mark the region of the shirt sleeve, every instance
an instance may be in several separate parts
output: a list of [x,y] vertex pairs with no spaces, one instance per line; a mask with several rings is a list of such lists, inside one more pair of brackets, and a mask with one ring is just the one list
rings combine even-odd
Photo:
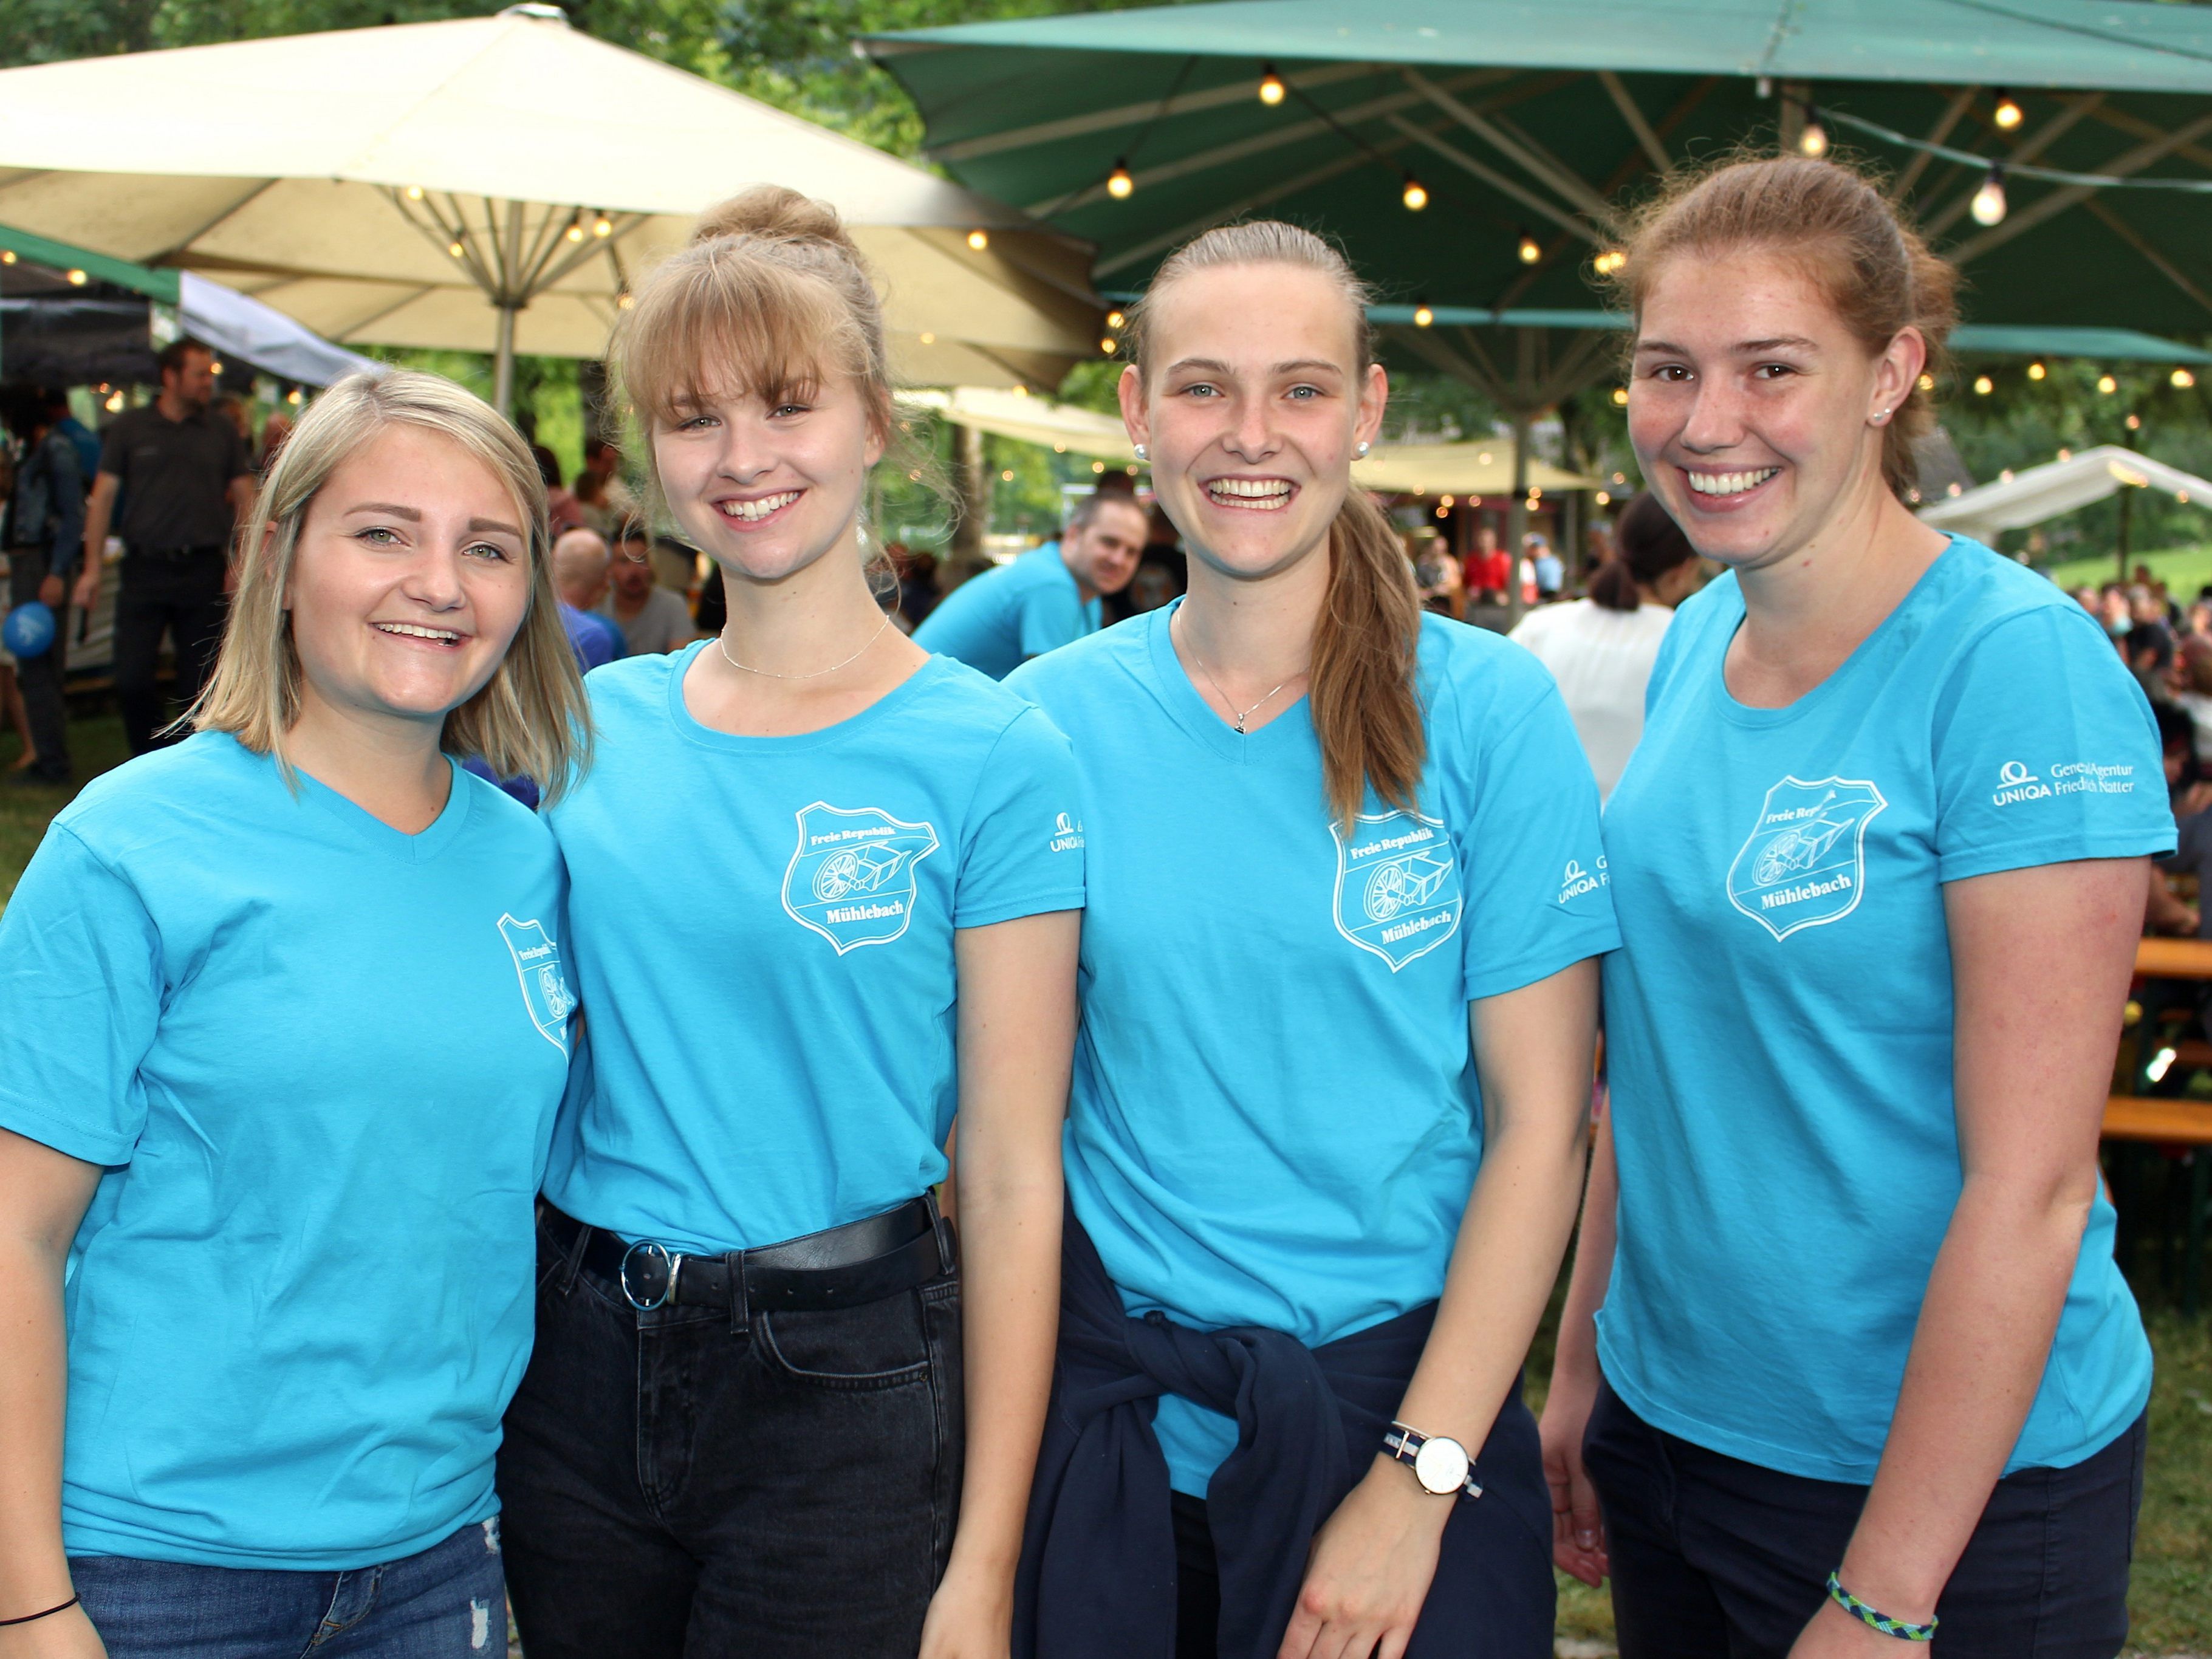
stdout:
[[955,927],[979,927],[1030,915],[1083,908],[1085,902],[1085,836],[1077,772],[1069,742],[1041,710],[1031,708],[1018,714],[1000,734],[986,762],[965,824],[955,903]]
[[1936,850],[1941,882],[2073,860],[2164,854],[2177,845],[2154,720],[2140,688],[2087,617],[2072,605],[2041,607],[2003,621],[1972,642],[1936,704],[1933,750],[1937,806]]
[[127,477],[126,469],[128,421],[119,419],[107,425],[101,435],[101,446],[98,471],[124,479]]
[[1018,647],[1023,659],[1043,655],[1085,635],[1084,608],[1077,592],[1058,582],[1033,590],[1024,598],[1018,621]]
[[155,1038],[161,1006],[161,946],[155,927],[137,891],[64,826],[49,830],[0,918],[0,1126],[86,1162],[112,1166],[127,1163],[145,1122],[145,1099],[138,1070]]
[[1462,928],[1466,996],[1471,1001],[1531,985],[1578,961],[1616,949],[1620,944],[1601,832],[1600,804],[1594,778],[1561,696],[1548,678],[1522,714],[1484,747],[1471,815],[1460,838],[1467,898]]

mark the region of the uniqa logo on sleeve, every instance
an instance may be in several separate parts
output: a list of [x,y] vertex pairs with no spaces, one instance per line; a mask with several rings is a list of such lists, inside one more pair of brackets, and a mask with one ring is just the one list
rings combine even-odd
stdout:
[[933,825],[900,820],[877,808],[842,809],[817,801],[797,812],[798,842],[782,883],[782,906],[793,919],[830,941],[840,956],[853,949],[890,942],[902,935],[910,922],[916,896],[915,866],[940,845]]
[[1339,823],[1330,823],[1337,855],[1334,919],[1340,934],[1357,946],[1384,959],[1394,972],[1449,940],[1457,930],[1464,900],[1454,850],[1443,822],[1420,815],[1395,811],[1358,816],[1348,838]]
[[497,927],[515,964],[526,1009],[539,1033],[564,1054],[568,1054],[568,1019],[577,1006],[577,999],[565,981],[558,945],[538,920],[520,921],[505,913],[498,921]]
[[1867,824],[1888,804],[1873,782],[1832,777],[1809,783],[1789,775],[1767,791],[1757,823],[1730,866],[1727,878],[1728,894],[1735,908],[1767,928],[1778,941],[1802,929],[1838,921],[1856,908],[1866,882],[1863,843]]

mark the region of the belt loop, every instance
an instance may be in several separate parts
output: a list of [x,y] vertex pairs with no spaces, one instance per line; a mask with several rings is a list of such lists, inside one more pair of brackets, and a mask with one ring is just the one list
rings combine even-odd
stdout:
[[727,1267],[727,1279],[731,1305],[731,1333],[733,1337],[750,1337],[750,1291],[746,1272],[747,1251],[741,1249],[728,1253],[724,1260]]
[[958,1264],[957,1237],[952,1224],[941,1214],[934,1187],[926,1189],[923,1197],[937,1243],[940,1262],[940,1275],[950,1275],[957,1270]]
[[589,1224],[578,1222],[576,1233],[568,1248],[566,1261],[558,1278],[557,1289],[564,1298],[570,1294],[580,1273],[582,1261],[593,1230]]

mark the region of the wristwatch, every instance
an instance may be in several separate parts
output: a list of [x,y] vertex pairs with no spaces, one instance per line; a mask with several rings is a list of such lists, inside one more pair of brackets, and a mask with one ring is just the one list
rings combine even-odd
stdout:
[[1479,1499],[1484,1491],[1474,1477],[1473,1462],[1462,1443],[1447,1437],[1428,1437],[1402,1423],[1393,1422],[1383,1441],[1384,1449],[1394,1459],[1411,1465],[1417,1480],[1426,1492],[1437,1496],[1462,1495]]

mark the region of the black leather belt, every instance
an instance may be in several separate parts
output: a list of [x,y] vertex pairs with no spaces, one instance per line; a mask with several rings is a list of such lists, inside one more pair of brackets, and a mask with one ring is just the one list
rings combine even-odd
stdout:
[[953,1270],[957,1259],[951,1226],[939,1214],[933,1196],[926,1195],[882,1214],[772,1245],[710,1257],[673,1252],[653,1242],[629,1242],[614,1233],[581,1223],[548,1204],[543,1206],[544,1224],[566,1256],[641,1312],[667,1304],[748,1314],[753,1311],[823,1310],[866,1304],[919,1286]]

